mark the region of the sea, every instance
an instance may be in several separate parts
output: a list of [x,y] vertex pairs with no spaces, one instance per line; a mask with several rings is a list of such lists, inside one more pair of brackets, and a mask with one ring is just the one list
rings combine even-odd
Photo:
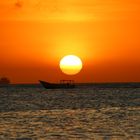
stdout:
[[41,85],[37,84],[32,84],[28,85],[24,84],[20,85],[0,86],[0,140],[140,140],[140,88],[132,86],[96,86],[93,84],[83,84],[79,85],[72,89],[44,89]]

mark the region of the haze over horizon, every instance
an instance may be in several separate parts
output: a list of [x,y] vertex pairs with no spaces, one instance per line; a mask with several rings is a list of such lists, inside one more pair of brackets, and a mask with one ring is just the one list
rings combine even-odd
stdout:
[[[0,2],[0,77],[7,76],[14,83],[36,83],[40,79],[55,82],[64,79],[73,79],[77,82],[140,82],[140,54],[139,56],[140,48],[140,1],[136,0],[105,0],[94,0],[44,0],[5,0]],[[63,74],[59,67],[59,63],[62,57],[69,54],[73,54],[79,56],[83,63],[83,68],[79,74],[71,76]]]

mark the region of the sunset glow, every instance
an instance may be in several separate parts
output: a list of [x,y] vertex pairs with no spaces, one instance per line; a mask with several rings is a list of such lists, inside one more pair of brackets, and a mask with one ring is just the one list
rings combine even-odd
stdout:
[[[125,0],[105,0],[107,1],[99,0],[49,0],[4,0],[0,2],[0,77],[7,76],[14,83],[34,83],[38,81],[38,79],[44,79],[50,81],[58,81],[61,79],[72,79],[78,82],[136,82],[140,81],[140,54],[139,56],[140,48],[140,1],[136,0],[131,1]],[[84,66],[81,72],[73,76],[64,74],[60,71],[59,64],[60,58],[69,54],[74,54],[79,57],[80,57]]]

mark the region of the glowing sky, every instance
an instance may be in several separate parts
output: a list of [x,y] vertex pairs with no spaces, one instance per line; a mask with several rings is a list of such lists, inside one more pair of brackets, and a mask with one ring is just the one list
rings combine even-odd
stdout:
[[130,19],[130,18],[134,19],[139,18],[138,15],[140,12],[139,7],[140,5],[139,0],[112,0],[82,0],[3,0],[5,1],[0,1],[0,14],[2,18],[2,20],[6,20],[10,19],[15,20],[45,20],[68,21],[77,21],[98,20],[102,20],[115,19],[113,20],[122,19]]
[[[79,82],[100,82],[123,81],[140,81],[140,54],[140,1],[138,0],[64,0],[4,0],[0,2],[0,77],[5,76],[9,77],[14,83],[23,82],[37,82],[38,79],[42,79],[50,81],[57,81],[61,79],[73,79]],[[79,56],[82,60],[84,64],[83,70],[78,75],[72,76],[67,76],[62,73],[59,68],[59,62],[62,57],[69,54],[74,54]]]

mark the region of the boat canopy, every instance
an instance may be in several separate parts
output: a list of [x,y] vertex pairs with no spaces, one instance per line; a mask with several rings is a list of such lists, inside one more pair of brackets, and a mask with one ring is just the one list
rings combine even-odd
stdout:
[[74,80],[60,80],[60,83],[65,83],[74,84]]

